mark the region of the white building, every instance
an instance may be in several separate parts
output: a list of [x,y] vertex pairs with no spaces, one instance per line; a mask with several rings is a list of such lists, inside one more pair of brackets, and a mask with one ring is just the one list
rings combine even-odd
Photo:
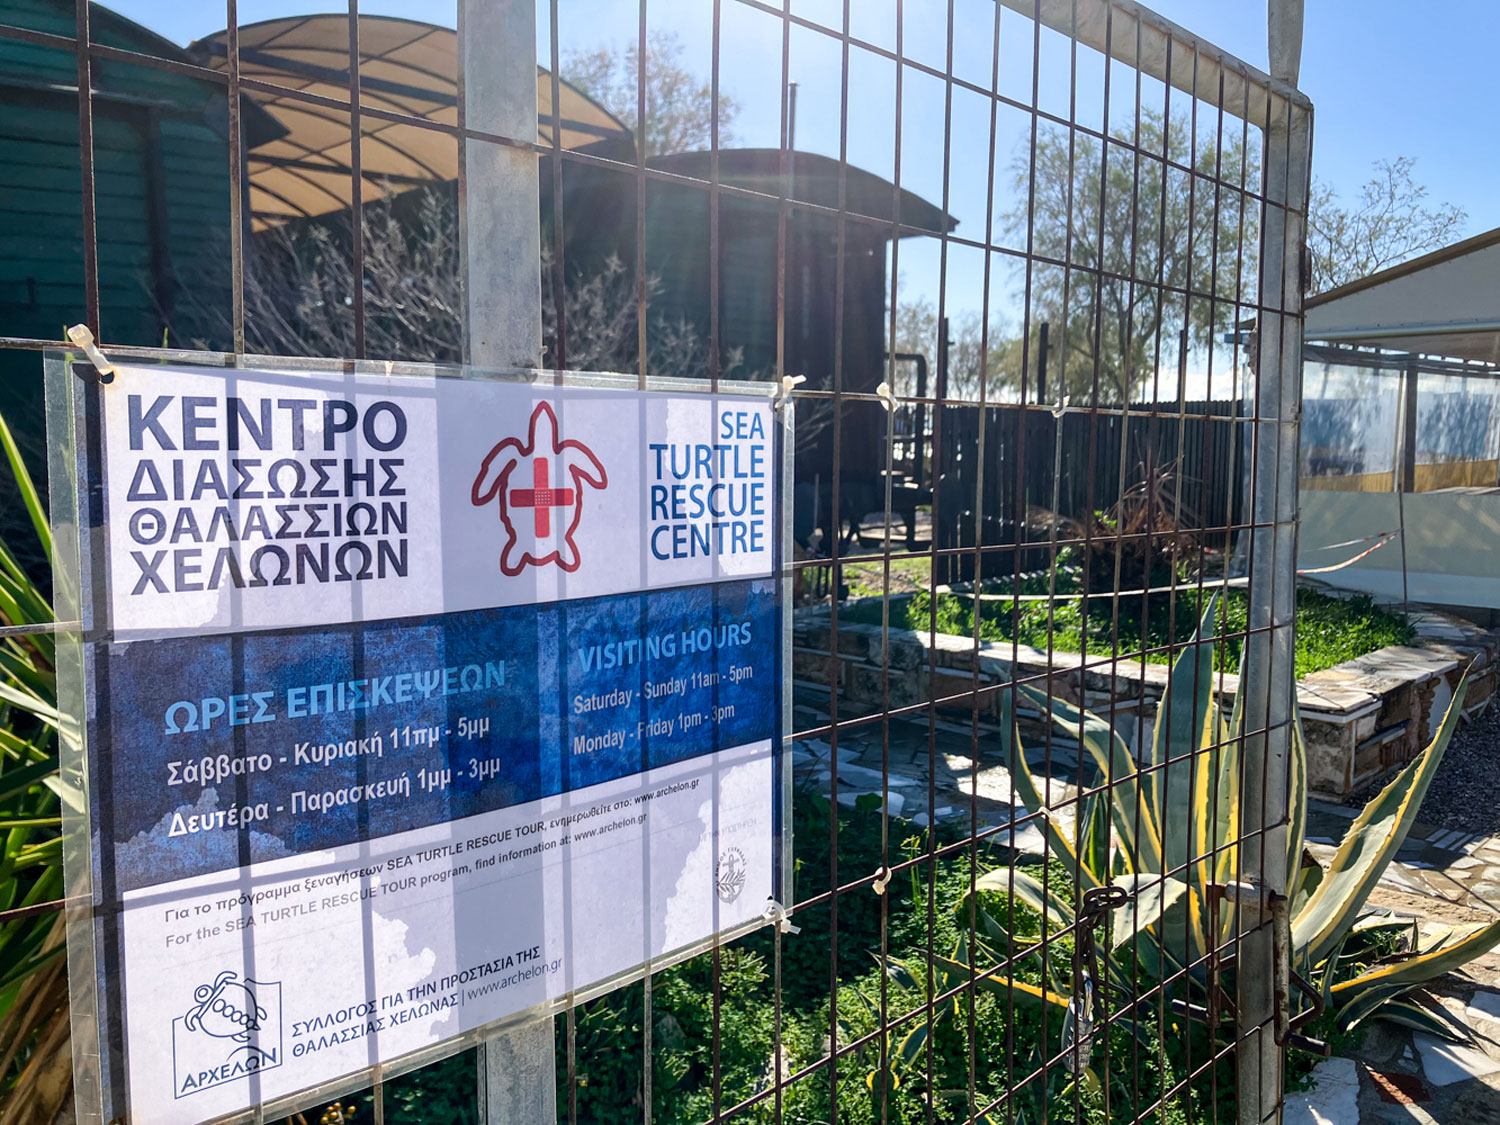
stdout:
[[1500,228],[1310,298],[1306,303],[1299,570],[1322,569],[1382,545],[1349,567],[1317,575],[1329,584],[1392,598],[1467,608],[1500,609]]

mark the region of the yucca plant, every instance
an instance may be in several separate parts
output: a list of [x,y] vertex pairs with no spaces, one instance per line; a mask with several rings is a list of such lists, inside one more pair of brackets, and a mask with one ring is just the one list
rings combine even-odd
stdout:
[[[64,896],[57,772],[57,713],[54,636],[47,632],[0,638],[0,1125],[52,1120],[72,1090],[68,999],[63,915],[54,905]],[[4,544],[0,544],[0,624],[25,626],[51,623],[54,615],[44,594]],[[51,556],[51,533],[40,497],[7,425],[0,418],[0,438],[21,499],[46,555]]]
[[[1213,649],[1216,602],[1210,602],[1195,639],[1176,659],[1158,713],[1147,770],[1139,769],[1127,746],[1106,720],[1025,686],[1017,691],[1081,748],[1080,785],[1084,794],[1072,826],[1047,804],[1025,759],[1012,709],[1002,717],[1002,743],[1017,795],[1038,817],[1049,851],[1077,880],[1080,897],[1093,888],[1123,887],[1127,904],[1111,911],[1107,960],[1110,981],[1132,980],[1136,970],[1197,1002],[1208,996],[1208,955],[1230,943],[1236,923],[1233,906],[1217,891],[1238,877],[1242,721],[1238,706],[1227,716],[1214,701]],[[1451,1039],[1465,1034],[1433,1007],[1415,1001],[1413,991],[1500,944],[1500,921],[1433,932],[1419,948],[1415,927],[1367,909],[1370,894],[1405,839],[1459,719],[1467,687],[1461,682],[1431,743],[1355,818],[1327,868],[1304,861],[1308,774],[1300,720],[1293,722],[1286,871],[1291,911],[1291,969],[1318,989],[1343,1032],[1377,1016]],[[1093,927],[1023,862],[988,872],[977,881],[979,890],[1006,892],[1043,915],[1048,933]],[[944,964],[949,970],[992,969],[1003,955],[1027,950],[980,902],[975,904],[984,941]],[[1016,995],[1068,1006],[1069,1021],[1087,1019],[1092,1000],[1073,996],[1076,974],[1062,972],[1054,957],[1043,989],[996,980]]]

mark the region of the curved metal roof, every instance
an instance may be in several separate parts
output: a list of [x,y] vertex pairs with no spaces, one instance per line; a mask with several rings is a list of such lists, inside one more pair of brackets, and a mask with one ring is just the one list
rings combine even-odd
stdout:
[[[841,169],[846,210],[859,215],[889,223],[893,218],[893,184],[876,174],[818,153],[797,151],[789,198],[827,208],[839,207]],[[720,182],[763,193],[770,202],[787,186],[783,150],[770,148],[721,149],[718,154]],[[900,192],[899,217],[903,227],[938,233],[952,231],[959,222],[940,208],[903,187]],[[647,163],[652,168],[708,182],[712,173],[712,154],[709,150],[653,156]]]
[[[341,105],[312,102],[260,87],[246,93],[285,127],[287,133],[247,152],[250,206],[255,230],[289,219],[321,215],[349,207],[352,181],[349,110],[349,17],[345,12],[268,20],[238,29],[240,78],[315,96]],[[451,28],[398,18],[361,15],[358,19],[360,105],[450,126],[457,125],[457,33]],[[379,199],[391,189],[458,179],[458,145],[452,134],[361,115],[360,152],[362,199]],[[553,76],[538,66],[538,142],[550,146],[560,125],[562,147],[572,149],[608,142],[634,150],[630,130],[603,107],[566,82],[560,82],[560,115],[552,106]],[[216,69],[227,70],[227,30],[197,40],[188,50]]]

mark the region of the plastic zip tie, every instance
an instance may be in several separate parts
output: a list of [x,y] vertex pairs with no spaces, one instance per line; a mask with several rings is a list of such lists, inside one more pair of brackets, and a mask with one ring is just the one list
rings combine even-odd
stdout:
[[70,341],[82,350],[102,377],[111,378],[116,374],[116,368],[107,358],[98,346],[92,333],[87,325],[80,323],[66,329],[66,333]]
[[773,407],[778,413],[782,410],[796,386],[806,381],[806,376],[800,375],[793,376],[783,376],[780,380],[773,398]]

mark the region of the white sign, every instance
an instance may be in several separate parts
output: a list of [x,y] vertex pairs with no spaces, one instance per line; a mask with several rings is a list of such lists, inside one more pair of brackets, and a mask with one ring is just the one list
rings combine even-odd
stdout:
[[102,488],[106,576],[89,609],[101,632],[85,639],[88,806],[99,871],[97,925],[75,927],[69,939],[98,941],[98,1008],[74,1034],[97,1036],[106,1071],[103,1116],[181,1125],[228,1117],[365,1071],[755,924],[779,889],[781,691],[785,637],[779,594],[782,421],[763,397],[435,378],[124,366],[97,394],[102,481],[79,481],[78,519],[87,533],[90,489]]
[[121,366],[104,396],[112,621],[118,637],[138,637],[334,623],[548,601],[770,574],[773,562],[773,458],[776,418],[767,401],[740,396],[674,395],[457,379],[307,375]]
[[467,1032],[758,918],[772,892],[771,754],[763,742],[483,816],[133,891],[125,896],[125,959],[131,998],[126,1007],[132,1119],[147,1122],[197,1122],[291,1094]]

